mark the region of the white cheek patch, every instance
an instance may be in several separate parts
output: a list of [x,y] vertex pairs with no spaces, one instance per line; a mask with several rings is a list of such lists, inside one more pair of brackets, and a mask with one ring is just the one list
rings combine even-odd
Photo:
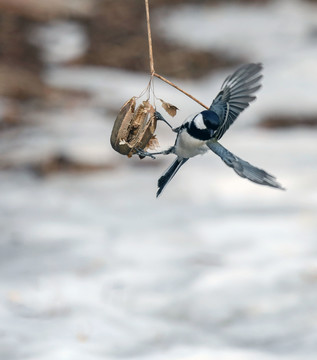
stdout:
[[205,126],[202,114],[198,114],[194,119],[194,123],[197,128],[202,130],[205,129],[206,129],[206,124]]

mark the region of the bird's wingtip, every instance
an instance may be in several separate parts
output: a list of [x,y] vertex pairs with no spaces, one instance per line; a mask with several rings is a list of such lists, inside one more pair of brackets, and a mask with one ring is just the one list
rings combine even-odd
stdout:
[[277,188],[283,191],[287,191],[287,188],[283,187],[282,185],[278,184],[279,186]]

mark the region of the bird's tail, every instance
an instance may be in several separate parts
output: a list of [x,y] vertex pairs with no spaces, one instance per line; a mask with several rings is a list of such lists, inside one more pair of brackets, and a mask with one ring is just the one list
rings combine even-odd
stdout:
[[225,164],[234,169],[235,172],[240,176],[258,184],[265,185],[280,189],[285,190],[276,180],[276,178],[265,171],[261,169],[255,167],[249,163],[241,159],[233,154],[225,148],[219,143],[215,141],[208,141],[207,146],[225,162]]
[[157,198],[161,193],[165,187],[174,176],[181,166],[188,160],[187,158],[183,159],[176,158],[176,159],[172,164],[164,173],[159,179],[158,182],[158,189],[156,195]]

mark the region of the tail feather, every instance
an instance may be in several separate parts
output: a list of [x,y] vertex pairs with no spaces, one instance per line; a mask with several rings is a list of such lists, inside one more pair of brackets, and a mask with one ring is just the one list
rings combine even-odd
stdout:
[[217,142],[211,141],[207,143],[208,147],[224,161],[226,165],[230,167],[240,176],[258,184],[265,185],[280,189],[285,190],[276,180],[274,176],[261,169],[255,167],[249,163],[241,159],[233,154]]
[[159,179],[158,182],[158,189],[156,195],[157,198],[161,193],[165,187],[174,176],[181,166],[188,160],[187,158],[183,159],[181,159],[177,158],[172,164]]

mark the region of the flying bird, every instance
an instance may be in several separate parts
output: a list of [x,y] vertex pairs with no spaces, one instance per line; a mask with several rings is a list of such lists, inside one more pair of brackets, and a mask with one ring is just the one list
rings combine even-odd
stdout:
[[[154,153],[150,153],[141,151],[139,155],[155,157],[154,155],[162,154],[166,155],[172,153],[176,155],[176,159],[158,180],[158,188],[156,196],[158,197],[169,182],[180,168],[183,165],[191,158],[199,154],[203,154],[209,150],[213,151],[217,155],[240,176],[258,184],[285,190],[277,181],[275,177],[243,160],[229,151],[218,142],[244,109],[248,107],[250,102],[256,99],[255,93],[261,86],[260,82],[262,78],[261,72],[263,68],[262,64],[258,63],[250,63],[240,67],[232,74],[225,79],[220,91],[213,101],[208,110],[204,110],[187,118],[180,127],[173,129],[177,134],[175,144],[167,150]],[[157,119],[165,122],[172,128],[159,112],[156,112]]]

